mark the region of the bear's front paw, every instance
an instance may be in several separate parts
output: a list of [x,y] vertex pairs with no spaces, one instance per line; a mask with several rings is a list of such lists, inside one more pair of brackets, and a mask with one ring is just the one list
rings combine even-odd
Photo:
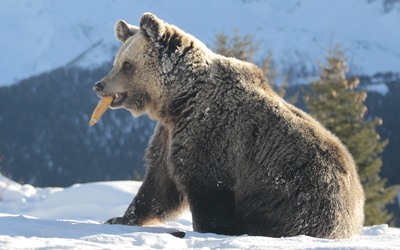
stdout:
[[110,219],[105,222],[104,224],[124,224],[123,222],[123,220],[124,222],[123,217],[114,217]]
[[135,220],[125,217],[113,217],[105,222],[104,224],[115,224],[128,225],[135,226],[139,224],[135,223]]

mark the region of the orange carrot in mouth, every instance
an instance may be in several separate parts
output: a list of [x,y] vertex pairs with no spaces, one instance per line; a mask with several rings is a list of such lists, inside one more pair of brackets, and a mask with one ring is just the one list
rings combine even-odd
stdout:
[[90,127],[91,126],[98,122],[98,121],[111,104],[112,103],[114,98],[111,96],[105,96],[107,97],[103,97],[98,104],[93,112],[93,113],[89,122]]

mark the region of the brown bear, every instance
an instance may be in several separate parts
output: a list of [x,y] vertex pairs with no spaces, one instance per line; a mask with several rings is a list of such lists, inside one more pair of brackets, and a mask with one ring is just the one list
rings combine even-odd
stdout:
[[114,66],[108,75],[94,85],[94,89],[100,97],[113,96],[112,108],[126,108],[136,117],[145,113],[158,122],[146,153],[147,170],[142,186],[123,216],[110,219],[106,223],[143,226],[172,218],[188,205],[192,214],[194,231],[229,235],[252,235],[278,237],[301,235],[326,238],[346,238],[359,234],[363,224],[364,193],[351,155],[338,139],[310,116],[285,101],[272,90],[258,67],[249,63],[215,54],[196,38],[146,12],[140,19],[140,28],[121,20],[116,23],[115,30],[117,39],[123,43],[115,58]]

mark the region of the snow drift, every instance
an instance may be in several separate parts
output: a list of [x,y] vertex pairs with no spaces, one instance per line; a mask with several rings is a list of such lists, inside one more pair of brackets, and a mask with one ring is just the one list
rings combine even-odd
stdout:
[[[301,235],[296,237],[282,238],[243,236],[228,236],[193,232],[191,221],[191,215],[189,211],[184,212],[176,221],[172,221],[165,224],[149,227],[139,227],[116,225],[105,225],[100,223],[109,218],[123,213],[140,186],[142,182],[128,181],[101,182],[82,184],[76,184],[67,188],[37,188],[30,185],[21,185],[0,175],[0,238],[0,249],[59,249],[63,248],[84,249],[200,249],[361,249],[400,249],[400,229],[391,228],[386,225],[379,225],[371,227],[365,227],[359,236],[344,240],[335,240],[319,239]],[[186,236],[182,239],[173,236],[169,233],[177,230],[186,231]]]

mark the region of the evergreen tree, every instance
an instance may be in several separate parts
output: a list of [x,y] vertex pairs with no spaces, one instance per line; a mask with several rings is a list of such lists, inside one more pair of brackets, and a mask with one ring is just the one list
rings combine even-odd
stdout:
[[[234,28],[232,36],[222,33],[217,34],[214,42],[214,46],[212,46],[214,52],[228,57],[233,57],[245,61],[257,64],[254,60],[254,56],[259,50],[261,42],[254,42],[254,34],[249,34],[241,36],[238,28]],[[278,87],[275,80],[278,76],[278,71],[273,66],[272,56],[270,52],[264,59],[259,66],[263,72],[268,82],[277,92],[282,98],[285,93],[285,88],[288,87],[284,84]]]
[[305,96],[305,101],[310,113],[328,129],[340,138],[353,156],[363,185],[366,197],[365,212],[365,225],[373,225],[386,223],[392,219],[392,214],[387,213],[386,205],[394,200],[396,194],[392,187],[385,189],[385,180],[378,175],[382,166],[382,161],[380,155],[389,141],[382,141],[379,135],[376,131],[376,127],[382,124],[381,118],[369,119],[365,116],[367,109],[364,102],[368,94],[364,91],[355,90],[359,82],[358,78],[347,79],[345,74],[348,70],[344,53],[339,47],[329,50],[326,58],[327,62],[326,65],[320,65],[321,71],[319,76],[319,80],[311,81],[311,92]]
[[226,34],[222,33],[217,34],[214,43],[215,44],[213,48],[215,53],[223,55],[229,57],[233,57],[245,61],[249,62],[253,62],[253,58],[256,52],[259,50],[260,42],[254,42],[254,34],[248,34],[244,36],[240,35],[239,29],[235,28],[233,36],[230,36]]

